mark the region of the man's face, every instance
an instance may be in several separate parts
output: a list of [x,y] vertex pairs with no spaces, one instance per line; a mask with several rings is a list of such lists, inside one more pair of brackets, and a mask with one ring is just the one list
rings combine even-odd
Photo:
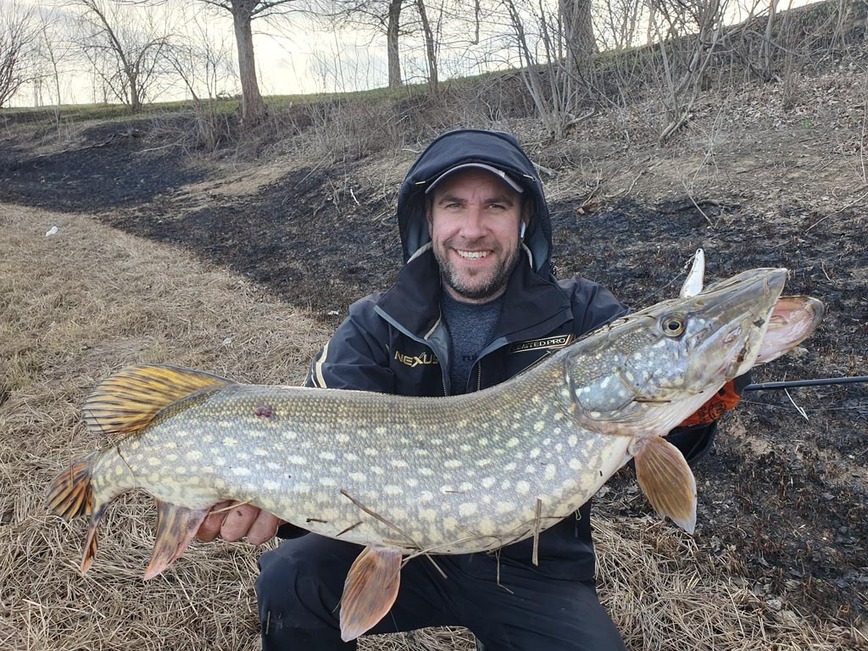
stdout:
[[521,214],[521,196],[492,174],[481,170],[459,171],[441,181],[433,190],[433,202],[427,215],[434,254],[439,265],[444,286],[453,298],[466,302],[483,303],[495,299],[505,291],[508,279],[518,260],[520,252],[519,237]]

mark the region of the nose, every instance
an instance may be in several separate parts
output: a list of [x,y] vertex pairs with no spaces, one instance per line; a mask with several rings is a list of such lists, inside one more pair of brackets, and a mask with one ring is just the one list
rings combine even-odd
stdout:
[[467,239],[476,239],[483,236],[486,230],[484,212],[482,207],[477,205],[471,205],[468,208],[461,223],[461,235]]

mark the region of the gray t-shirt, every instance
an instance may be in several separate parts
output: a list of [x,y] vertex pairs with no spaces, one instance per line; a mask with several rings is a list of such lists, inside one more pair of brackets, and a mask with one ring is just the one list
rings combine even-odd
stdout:
[[450,375],[451,391],[453,395],[466,393],[469,373],[479,354],[488,343],[501,314],[503,303],[503,296],[488,303],[474,304],[457,301],[444,291],[441,297],[440,304],[442,315],[451,339],[451,358]]

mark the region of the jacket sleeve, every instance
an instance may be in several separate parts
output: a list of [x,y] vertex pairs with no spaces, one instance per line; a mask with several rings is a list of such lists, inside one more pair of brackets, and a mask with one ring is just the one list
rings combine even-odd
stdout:
[[374,310],[378,294],[362,299],[351,305],[348,316],[337,329],[323,348],[313,359],[305,384],[310,387],[350,389],[394,393],[394,374],[390,367],[389,352],[389,326]]

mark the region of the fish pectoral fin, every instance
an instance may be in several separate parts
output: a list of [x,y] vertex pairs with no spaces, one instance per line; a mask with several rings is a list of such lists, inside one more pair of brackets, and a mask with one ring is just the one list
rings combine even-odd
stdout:
[[680,450],[660,436],[644,440],[635,456],[635,465],[638,482],[649,501],[658,513],[669,517],[676,524],[690,534],[694,532],[696,520],[696,485],[692,471]]
[[148,425],[161,410],[178,401],[204,390],[218,388],[231,384],[230,380],[205,372],[166,365],[139,365],[125,368],[102,381],[86,399],[82,411],[86,425],[92,431],[103,434],[126,434],[136,432]]
[[210,506],[203,509],[192,509],[157,500],[157,519],[155,544],[150,562],[145,572],[144,578],[148,580],[158,575],[167,568],[178,558],[183,554],[210,510]]
[[399,550],[385,547],[367,546],[354,562],[347,575],[341,602],[340,620],[341,636],[344,641],[353,640],[367,631],[381,620],[391,608],[398,594],[402,554]]

